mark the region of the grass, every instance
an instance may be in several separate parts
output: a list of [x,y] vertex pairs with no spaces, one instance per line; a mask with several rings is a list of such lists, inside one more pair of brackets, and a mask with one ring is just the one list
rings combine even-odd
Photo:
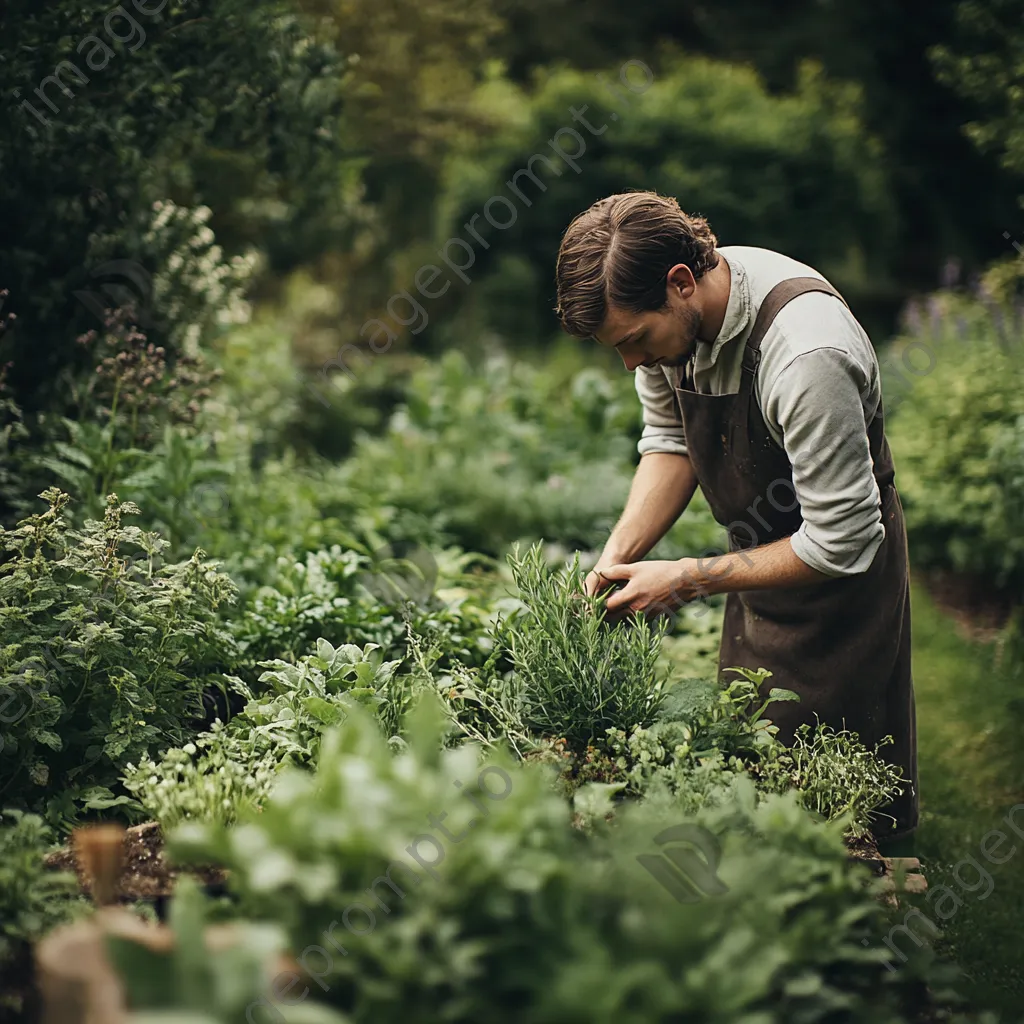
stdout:
[[[955,960],[965,974],[964,992],[975,1006],[995,1011],[1008,1020],[1019,1020],[1024,997],[1024,844],[1001,822],[1011,807],[1024,802],[1024,682],[998,661],[998,645],[964,638],[918,583],[912,590],[914,668],[922,813],[916,845],[933,895],[940,885],[947,885],[964,900],[944,925],[943,953]],[[980,841],[989,830],[1001,828],[1014,842],[1016,853],[1002,865],[989,864],[981,855]],[[964,858],[972,857],[990,873],[993,887],[985,899],[988,883],[969,893],[979,876]],[[931,904],[921,903],[922,910],[939,923]],[[958,884],[955,874],[958,862],[965,885]]]

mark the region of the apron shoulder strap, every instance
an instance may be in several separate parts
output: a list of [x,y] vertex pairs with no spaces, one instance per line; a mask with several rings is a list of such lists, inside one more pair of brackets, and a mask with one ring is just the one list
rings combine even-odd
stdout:
[[833,295],[846,303],[841,294],[831,285],[822,279],[811,277],[786,279],[775,286],[766,296],[761,305],[751,334],[746,344],[742,361],[741,393],[752,393],[757,370],[760,360],[760,346],[768,330],[782,309],[800,295],[815,292],[821,292]]

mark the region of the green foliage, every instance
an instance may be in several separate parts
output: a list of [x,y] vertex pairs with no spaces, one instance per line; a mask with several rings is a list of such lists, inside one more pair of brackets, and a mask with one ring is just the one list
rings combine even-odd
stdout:
[[54,834],[39,816],[15,810],[6,810],[0,814],[0,968],[6,967],[26,942],[34,942],[50,929],[68,919],[78,910],[84,909],[84,903],[78,895],[77,881],[73,876],[44,869],[43,859],[54,843]]
[[[885,0],[786,0],[780,7],[755,0],[720,0],[716,4],[683,5],[667,0],[651,0],[641,6],[596,2],[583,9],[573,0],[496,0],[510,28],[496,42],[516,83],[528,83],[535,74],[560,63],[596,73],[630,57],[642,57],[659,76],[663,70],[660,50],[667,39],[694,54],[758,70],[771,94],[788,93],[798,81],[800,65],[808,59],[821,63],[830,81],[856,83],[863,96],[860,115],[866,129],[885,147],[879,158],[893,198],[893,229],[882,260],[876,263],[878,290],[858,303],[858,314],[873,334],[875,320],[888,333],[899,296],[933,287],[947,255],[955,254],[973,269],[1002,252],[1001,235],[1009,228],[1017,182],[963,135],[963,125],[1009,109],[1018,101],[1011,75],[1021,19],[1019,0],[970,3],[979,16],[957,18],[963,0],[920,0],[896,7]],[[977,65],[983,81],[992,78],[991,104],[979,111],[977,103],[953,93],[930,55],[939,46]],[[595,81],[591,94],[597,98],[608,95]]]
[[848,864],[837,827],[815,825],[791,797],[774,796],[758,806],[750,781],[738,787],[736,799],[697,818],[723,845],[717,873],[728,891],[699,903],[675,904],[636,861],[637,853],[656,851],[655,834],[680,820],[679,808],[664,790],[655,802],[629,808],[591,839],[571,827],[569,806],[551,790],[548,772],[468,747],[444,750],[435,715],[424,705],[409,728],[410,744],[395,754],[371,718],[354,712],[344,727],[326,736],[316,775],[286,774],[261,814],[232,830],[217,825],[183,826],[171,837],[177,856],[227,865],[241,913],[285,927],[312,993],[348,1014],[353,1022],[488,1021],[500,1022],[701,1020],[722,1022],[820,1020],[834,1013],[851,1022],[897,1021],[900,989],[920,976],[921,952],[894,976],[886,973],[874,935],[882,914],[859,872]]
[[130,763],[125,766],[123,784],[141,806],[148,819],[158,821],[165,829],[188,819],[231,822],[242,812],[260,807],[271,789],[284,756],[282,752],[257,745],[255,731],[247,735],[238,728],[230,729],[218,720],[210,728],[182,747],[171,747],[156,761],[144,755],[137,766]]
[[138,765],[127,764],[123,783],[138,799],[146,811],[166,829],[185,819],[231,822],[244,812],[260,808],[272,788],[276,775],[285,765],[310,766],[316,762],[323,730],[342,722],[355,702],[375,710],[386,728],[397,728],[397,720],[404,709],[389,686],[399,662],[383,662],[379,646],[370,643],[362,650],[350,644],[336,648],[321,638],[314,653],[293,664],[279,660],[260,662],[267,670],[260,676],[261,692],[256,697],[239,678],[230,678],[237,691],[249,698],[245,708],[225,725],[219,721],[182,748],[169,749],[158,762],[145,755]]
[[[603,544],[627,494],[642,424],[631,377],[624,373],[613,376],[588,363],[580,349],[570,346],[553,353],[539,365],[498,355],[480,362],[452,350],[435,363],[423,365],[410,379],[407,397],[381,436],[363,438],[343,468],[346,482],[367,508],[399,508],[426,521],[439,542],[500,557],[513,541],[541,537],[571,549]],[[708,512],[696,510],[685,534],[691,551],[704,541],[711,547],[721,533]],[[681,548],[677,535],[666,544]]]
[[629,729],[652,722],[661,698],[661,680],[655,675],[660,641],[667,625],[652,626],[639,615],[633,623],[607,628],[600,598],[586,598],[578,558],[565,571],[552,572],[546,568],[538,544],[521,557],[509,556],[514,578],[527,610],[499,635],[513,668],[510,684],[526,725],[540,736],[562,737],[579,750],[611,728]]
[[462,567],[469,559],[457,552],[439,552],[436,557],[424,547],[403,559],[379,557],[334,545],[331,549],[307,554],[302,562],[282,555],[262,586],[255,590],[240,620],[233,627],[248,660],[255,661],[276,655],[292,661],[324,637],[336,644],[372,643],[383,648],[389,657],[404,653],[407,621],[419,632],[429,632],[437,641],[443,634],[446,653],[474,664],[482,661],[489,649],[481,642],[485,611],[471,595],[450,605],[435,594],[435,587],[458,580]]
[[874,821],[872,813],[900,793],[906,782],[898,770],[885,762],[882,742],[875,751],[869,751],[849,730],[837,730],[819,723],[814,730],[806,723],[799,727],[792,745],[776,752],[775,756],[755,766],[754,770],[759,784],[766,790],[780,792],[795,790],[802,806],[828,820],[843,819],[848,822],[848,834],[859,837],[867,834]]
[[[688,814],[734,799],[740,778],[752,780],[761,795],[793,791],[802,806],[828,821],[841,820],[846,835],[863,836],[870,830],[872,812],[900,792],[900,773],[885,762],[877,749],[869,752],[852,734],[819,724],[815,730],[801,726],[790,748],[776,739],[777,728],[770,720],[772,703],[797,699],[793,692],[773,687],[765,699],[760,688],[771,672],[733,669],[740,677],[719,687],[707,680],[687,679],[667,688],[657,721],[647,728],[612,729],[580,759],[568,752],[569,764],[559,764],[570,790],[591,780],[623,787],[629,795],[647,796],[653,787],[667,787]],[[549,755],[543,759],[560,763]]]
[[167,542],[121,521],[138,510],[110,495],[103,521],[88,521],[82,530],[71,529],[63,512],[70,498],[55,488],[43,493],[50,508],[21,522],[16,529],[0,532],[0,547],[8,555],[0,570],[0,610],[4,639],[0,654],[0,679],[7,697],[6,731],[0,756],[5,794],[31,808],[44,807],[54,821],[71,817],[78,802],[104,796],[123,766],[150,748],[185,742],[189,719],[201,715],[201,696],[206,680],[218,666],[231,663],[235,644],[217,620],[216,608],[234,598],[234,586],[199,550],[186,562],[155,568],[152,562]]
[[434,365],[425,365],[411,380],[407,402],[395,413],[384,436],[363,440],[346,466],[346,477],[372,504],[397,506],[427,519],[448,543],[497,556],[516,538],[541,535],[570,543],[595,544],[628,489],[629,465],[636,441],[627,430],[637,423],[636,399],[595,370],[564,373],[555,365],[546,373],[499,357],[480,367],[452,351]]
[[[890,406],[899,406],[889,432],[897,469],[897,483],[906,512],[909,543],[917,565],[950,568],[987,578],[998,586],[1024,586],[1024,451],[1021,446],[1024,411],[1024,371],[1019,314],[989,301],[977,301],[945,293],[930,298],[926,317],[919,309],[911,312],[907,332],[895,343],[892,363],[908,383],[884,382]],[[903,374],[902,365],[913,366],[919,375]],[[931,358],[919,347],[923,344],[931,348]],[[928,363],[932,372],[920,375]]]
[[997,151],[1003,166],[1019,175],[1024,173],[1024,96],[1020,84],[1024,71],[1024,32],[1021,27],[1024,7],[1020,0],[964,0],[957,5],[957,35],[955,42],[935,47],[932,55],[941,80],[977,104],[983,115],[965,126],[966,134],[982,149]]
[[[343,61],[330,44],[312,37],[287,4],[218,0],[198,13],[189,0],[172,0],[155,13],[113,21],[103,0],[70,0],[43,6],[20,0],[5,10],[7,57],[0,66],[0,126],[9,142],[0,158],[0,218],[11,241],[0,260],[0,280],[9,288],[20,323],[11,345],[16,398],[33,412],[54,397],[53,383],[66,366],[88,367],[74,350],[74,339],[91,319],[72,293],[100,287],[89,275],[108,260],[133,260],[156,281],[176,275],[170,262],[179,241],[149,236],[154,203],[172,197],[182,206],[210,205],[233,253],[257,236],[275,252],[291,247],[297,236],[322,233],[337,225],[338,129]],[[151,314],[166,327],[152,340],[168,346],[193,322],[196,306],[180,304],[173,290],[157,298]],[[64,92],[44,80],[61,61],[72,61],[87,82],[63,68]],[[20,104],[30,101],[50,124],[44,124]],[[35,95],[40,82],[53,107]]]

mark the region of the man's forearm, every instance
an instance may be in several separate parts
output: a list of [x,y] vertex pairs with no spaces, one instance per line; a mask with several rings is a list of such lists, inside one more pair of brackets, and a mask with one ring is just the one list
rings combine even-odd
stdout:
[[622,562],[632,562],[644,557],[666,533],[686,508],[696,489],[697,477],[688,456],[656,452],[643,455],[634,476],[626,506],[617,524],[606,543],[598,564],[604,565]]
[[720,555],[711,555],[674,561],[656,560],[612,565],[597,573],[601,589],[616,581],[628,581],[618,592],[607,597],[606,608],[614,619],[638,610],[650,616],[671,613],[682,605],[712,594],[750,590],[779,589],[821,582],[830,579],[802,561],[793,551],[790,538],[786,537],[766,545]]
[[768,544],[745,550],[716,555],[681,560],[687,591],[692,586],[697,596],[751,590],[785,588],[821,582],[831,578],[819,572],[800,559],[793,550],[789,536]]

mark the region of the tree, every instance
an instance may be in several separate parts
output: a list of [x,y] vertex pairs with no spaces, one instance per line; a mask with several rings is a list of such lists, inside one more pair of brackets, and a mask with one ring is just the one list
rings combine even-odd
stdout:
[[[18,315],[17,327],[4,339],[14,397],[29,412],[58,404],[57,387],[68,371],[84,370],[89,359],[74,339],[97,321],[74,294],[100,287],[93,275],[101,265],[116,259],[114,287],[138,293],[167,257],[144,242],[155,202],[169,197],[186,206],[210,205],[215,211],[212,227],[229,252],[260,236],[282,263],[294,262],[316,243],[316,236],[338,223],[337,203],[343,57],[279,0],[254,4],[247,0],[212,0],[201,7],[190,0],[135,0],[112,9],[106,0],[65,0],[41,5],[32,0],[8,2],[4,20],[4,59],[0,64],[0,218],[6,236],[0,255],[0,285],[11,290],[6,309]],[[188,313],[157,309],[153,319],[165,322]],[[155,326],[150,337],[167,340]]]
[[978,105],[978,116],[965,126],[965,133],[982,149],[998,153],[1002,165],[1017,175],[1024,174],[1024,0],[966,0],[957,7],[957,44],[936,46],[932,54],[941,80]]

